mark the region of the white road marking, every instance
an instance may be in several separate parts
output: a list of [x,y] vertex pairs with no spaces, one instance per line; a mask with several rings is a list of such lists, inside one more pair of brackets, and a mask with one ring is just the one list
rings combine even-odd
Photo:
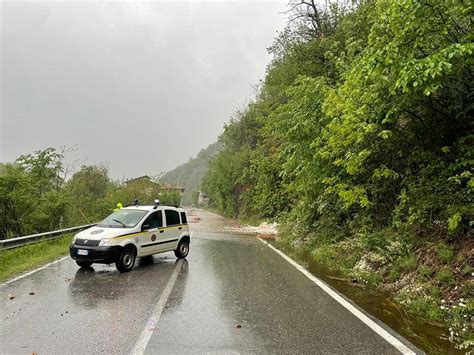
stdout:
[[288,262],[295,267],[330,296],[375,332],[398,350],[403,354],[416,354],[416,353],[378,324],[375,322],[332,289],[331,287],[321,280],[313,275],[307,270],[285,254],[267,242],[258,237],[258,239],[272,249]]
[[142,331],[131,353],[131,354],[135,355],[139,355],[144,354],[147,345],[153,333],[153,331],[161,316],[166,304],[168,300],[182,266],[183,260],[179,259],[171,276],[158,302],[154,308],[147,322],[145,327]]
[[37,272],[49,267],[66,259],[70,257],[68,256],[66,256],[59,259],[42,266],[20,275],[12,279],[11,279],[4,283],[0,285],[0,287],[2,287],[17,281],[26,277]]

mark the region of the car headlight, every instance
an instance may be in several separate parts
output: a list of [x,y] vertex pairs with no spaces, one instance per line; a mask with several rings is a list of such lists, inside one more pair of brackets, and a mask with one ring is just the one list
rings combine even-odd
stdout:
[[75,235],[74,235],[72,239],[71,244],[74,244],[77,238],[77,234]]
[[103,238],[105,239],[101,239],[100,243],[99,241],[99,246],[109,246],[113,244],[113,239],[111,238]]

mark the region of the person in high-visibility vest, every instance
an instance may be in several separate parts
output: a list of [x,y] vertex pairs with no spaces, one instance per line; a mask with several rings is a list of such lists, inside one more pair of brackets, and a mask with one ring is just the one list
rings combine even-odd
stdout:
[[121,209],[122,207],[123,209],[123,206],[121,202],[118,202],[115,209],[113,210],[116,211],[117,211]]

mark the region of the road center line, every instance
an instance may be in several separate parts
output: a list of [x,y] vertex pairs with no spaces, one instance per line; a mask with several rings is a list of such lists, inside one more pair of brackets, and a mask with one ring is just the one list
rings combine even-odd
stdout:
[[179,259],[176,264],[175,268],[158,302],[154,308],[152,312],[133,349],[130,353],[134,355],[139,355],[144,354],[147,345],[153,333],[153,329],[149,329],[155,327],[159,320],[161,316],[179,274],[183,261],[182,259]]
[[378,324],[345,299],[331,288],[331,287],[321,280],[313,275],[307,270],[285,254],[267,242],[260,238],[256,238],[273,250],[301,272],[330,296],[365,324],[380,336],[402,353],[405,354],[416,354],[416,353]]

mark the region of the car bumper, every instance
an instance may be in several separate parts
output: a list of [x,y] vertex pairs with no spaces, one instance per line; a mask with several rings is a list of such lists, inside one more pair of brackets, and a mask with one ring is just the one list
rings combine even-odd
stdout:
[[[113,263],[117,260],[120,255],[122,251],[122,246],[79,246],[74,244],[70,246],[70,255],[74,260],[94,262],[95,263],[107,263],[105,264]],[[80,255],[79,250],[87,251],[87,255]]]

